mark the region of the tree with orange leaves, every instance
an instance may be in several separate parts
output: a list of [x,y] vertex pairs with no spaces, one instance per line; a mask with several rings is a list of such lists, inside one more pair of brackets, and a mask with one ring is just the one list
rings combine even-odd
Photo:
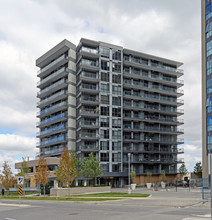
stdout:
[[69,152],[67,148],[63,148],[63,153],[61,156],[60,162],[59,166],[57,170],[55,170],[56,179],[66,187],[67,187],[71,186],[75,178],[76,179],[78,175],[78,170],[79,162],[74,152],[72,150],[71,155]]
[[34,175],[36,182],[37,183],[41,185],[43,185],[44,189],[44,196],[45,194],[45,187],[46,185],[49,181],[48,177],[50,173],[49,169],[48,168],[46,159],[42,157],[40,157],[38,163],[38,167],[36,169],[36,173]]
[[12,172],[10,167],[7,161],[6,160],[3,164],[3,170],[1,175],[0,173],[0,181],[1,185],[5,187],[6,190],[10,190],[8,189],[14,185],[14,183],[15,179]]

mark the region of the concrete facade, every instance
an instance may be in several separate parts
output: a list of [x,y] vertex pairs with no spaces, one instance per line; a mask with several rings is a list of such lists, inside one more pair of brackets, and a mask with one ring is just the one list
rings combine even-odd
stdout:
[[77,47],[65,39],[37,60],[36,64],[40,69],[38,75],[40,77],[38,98],[41,100],[38,104],[40,121],[37,126],[41,129],[38,135],[40,142],[36,145],[40,150],[40,156],[60,157],[63,146],[75,150],[80,160],[92,152],[97,156],[104,169],[104,179],[112,180],[115,185],[122,186],[127,183],[128,169],[128,162],[130,158],[131,169],[136,171],[137,177],[141,179],[149,172],[156,176],[160,176],[161,170],[165,170],[166,175],[177,176],[177,165],[183,163],[183,159],[177,156],[184,153],[183,149],[178,146],[183,143],[183,139],[178,139],[178,135],[183,134],[183,130],[177,128],[184,123],[182,119],[183,109],[177,108],[183,105],[183,100],[177,99],[184,94],[179,88],[183,86],[183,81],[179,79],[184,73],[179,68],[183,63],[127,49],[108,43],[95,41],[82,38]]

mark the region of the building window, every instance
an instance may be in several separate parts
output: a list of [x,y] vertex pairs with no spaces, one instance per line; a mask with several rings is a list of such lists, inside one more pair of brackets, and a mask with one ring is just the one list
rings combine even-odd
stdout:
[[104,70],[109,71],[109,61],[107,61],[101,60],[101,69]]
[[103,150],[109,150],[109,141],[101,141],[100,144],[100,149]]
[[112,78],[112,82],[115,83],[119,83],[120,85],[121,81],[121,75],[114,75],[113,73]]
[[100,55],[103,57],[109,58],[110,56],[110,49],[106,48],[100,47]]
[[113,153],[112,156],[112,162],[121,162],[121,153]]
[[121,97],[112,97],[112,105],[121,106]]
[[121,131],[119,130],[113,130],[112,133],[112,139],[118,140],[116,139],[121,139]]
[[109,118],[102,118],[100,119],[101,127],[109,127]]
[[112,172],[121,172],[121,169],[120,164],[113,164],[112,167]]
[[115,128],[120,128],[121,126],[121,119],[112,119],[112,127]]
[[109,162],[109,153],[101,153],[100,156],[100,161],[103,162]]
[[100,130],[100,137],[106,139],[110,138],[109,137],[109,130]]
[[121,151],[121,142],[112,142],[112,150],[115,151]]
[[101,95],[101,104],[109,104],[109,95]]
[[101,115],[108,116],[109,116],[109,107],[101,107]]
[[109,82],[109,73],[101,72],[101,80],[104,81]]
[[121,61],[121,51],[116,50],[112,50],[112,59],[115,60]]
[[119,108],[112,108],[112,116],[115,117],[121,117],[121,109]]
[[112,88],[112,94],[117,95],[121,95],[121,86],[117,86],[113,85]]
[[109,93],[109,84],[102,84],[101,82],[101,92],[108,93]]
[[115,72],[121,73],[121,64],[119,63],[112,63],[112,71]]

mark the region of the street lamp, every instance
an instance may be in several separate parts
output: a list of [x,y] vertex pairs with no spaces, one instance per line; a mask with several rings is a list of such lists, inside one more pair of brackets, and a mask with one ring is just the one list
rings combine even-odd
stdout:
[[131,194],[130,181],[130,159],[131,153],[128,153],[128,194]]

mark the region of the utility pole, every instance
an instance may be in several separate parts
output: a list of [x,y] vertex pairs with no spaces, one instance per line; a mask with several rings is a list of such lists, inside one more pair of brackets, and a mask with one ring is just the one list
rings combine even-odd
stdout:
[[128,153],[128,194],[131,194],[130,181],[130,159],[131,153]]

